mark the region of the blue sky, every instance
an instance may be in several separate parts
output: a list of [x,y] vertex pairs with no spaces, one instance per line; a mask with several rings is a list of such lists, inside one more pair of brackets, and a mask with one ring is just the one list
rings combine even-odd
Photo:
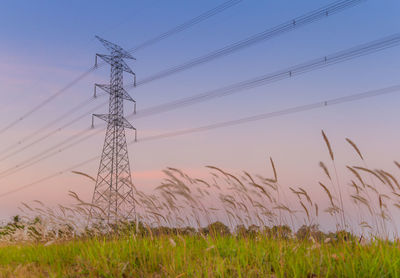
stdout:
[[[101,44],[93,38],[97,35],[129,49],[215,6],[224,1],[172,1],[151,0],[147,1],[2,1],[0,21],[0,87],[2,98],[0,105],[1,128],[27,110],[61,88],[78,75],[93,65],[95,53],[107,53]],[[133,175],[138,172],[136,183],[144,186],[157,185],[160,170],[168,166],[187,169],[195,173],[201,173],[204,165],[212,164],[235,171],[240,169],[267,175],[266,158],[272,154],[288,183],[313,184],[317,181],[314,177],[319,172],[318,161],[327,158],[319,130],[325,129],[345,162],[353,159],[344,142],[345,136],[354,139],[369,156],[372,164],[385,167],[400,156],[399,147],[400,133],[397,129],[399,94],[381,97],[224,129],[135,145],[130,148]],[[400,28],[400,2],[395,0],[370,0],[340,13],[200,66],[130,91],[133,98],[137,100],[138,110],[272,72],[366,42],[399,32]],[[209,102],[135,121],[140,137],[232,119],[399,84],[400,48],[396,47],[384,51]],[[290,1],[267,1],[245,0],[233,7],[197,25],[134,54],[138,61],[128,62],[140,79],[257,33],[330,3],[324,0]],[[105,67],[95,72],[38,112],[0,136],[3,147],[7,146],[88,98],[93,92],[93,84],[107,82],[109,68]],[[99,154],[102,146],[103,134],[88,142],[0,182],[0,192],[6,191]],[[65,175],[31,189],[10,196],[0,207],[0,217],[5,217],[15,212],[15,203],[51,195],[49,202],[65,201],[66,192],[71,189],[90,199],[92,186],[80,177]],[[36,147],[0,163],[0,167],[7,168],[74,133],[90,126],[91,116],[89,112],[87,118]],[[96,175],[97,162],[81,168],[85,172]],[[96,112],[106,112],[106,106]]]

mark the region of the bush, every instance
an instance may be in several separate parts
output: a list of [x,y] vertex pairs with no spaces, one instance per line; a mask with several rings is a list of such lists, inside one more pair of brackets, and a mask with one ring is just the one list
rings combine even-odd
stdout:
[[200,230],[204,235],[209,235],[213,236],[218,235],[231,235],[230,230],[226,225],[221,222],[217,221]]

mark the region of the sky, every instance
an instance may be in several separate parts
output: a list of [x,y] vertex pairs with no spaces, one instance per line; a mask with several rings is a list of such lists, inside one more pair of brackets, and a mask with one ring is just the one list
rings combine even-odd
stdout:
[[[267,176],[273,175],[268,163],[270,155],[274,159],[281,182],[291,186],[302,186],[313,191],[322,175],[317,163],[330,159],[320,132],[325,130],[334,148],[340,173],[349,164],[359,163],[355,154],[344,140],[348,137],[356,142],[373,168],[384,168],[397,174],[392,162],[400,157],[398,121],[399,93],[372,98],[220,129],[140,143],[140,138],[288,108],[399,84],[400,52],[398,46],[386,50],[224,97],[164,113],[131,121],[138,131],[139,143],[129,146],[132,176],[137,187],[149,191],[160,183],[163,177],[162,170],[168,167],[180,168],[196,176],[207,176],[206,165],[215,165],[232,172],[247,171]],[[215,0],[193,1],[174,0],[122,1],[13,1],[3,0],[0,15],[0,90],[2,99],[0,103],[0,128],[4,127],[59,90],[75,78],[93,66],[96,53],[107,54],[106,50],[93,36],[98,35],[126,49],[130,49],[224,2]],[[138,111],[157,105],[277,71],[358,45],[398,33],[400,29],[400,2],[396,0],[369,0],[344,11],[207,63],[128,91],[136,101]],[[127,61],[139,80],[240,40],[328,4],[330,0],[282,1],[243,0],[238,4],[190,28],[134,53],[136,61]],[[93,95],[93,83],[106,83],[109,77],[109,67],[105,66],[95,71],[39,110],[0,135],[0,153]],[[51,205],[70,202],[67,194],[70,189],[89,201],[95,185],[83,177],[67,173],[2,198],[0,205],[0,219],[6,219],[17,213],[20,203],[39,199]],[[4,193],[63,170],[101,153],[104,131],[85,142],[7,177],[0,177],[0,195]],[[87,112],[87,116],[38,144],[0,162],[2,172],[76,133],[91,128],[91,109],[106,99],[99,98],[75,113],[66,116],[48,132]],[[77,170],[96,176],[99,161],[95,160]],[[125,84],[132,83],[131,76],[125,75]],[[105,105],[94,112],[107,113]],[[128,140],[133,140],[134,132],[127,131]],[[133,108],[126,105],[126,113]]]

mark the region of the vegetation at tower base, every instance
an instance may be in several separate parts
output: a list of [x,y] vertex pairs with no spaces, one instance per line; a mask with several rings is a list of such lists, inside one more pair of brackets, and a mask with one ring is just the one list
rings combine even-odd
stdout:
[[[371,168],[357,145],[348,138],[345,143],[362,163],[341,166],[336,164],[337,155],[326,134],[322,133],[323,141],[330,161],[318,163],[324,178],[316,180],[314,190],[307,190],[301,186],[284,185],[274,162],[270,159],[270,176],[253,175],[247,172],[233,173],[214,166],[207,166],[211,177],[192,177],[179,169],[169,168],[164,171],[166,178],[152,193],[145,193],[133,186],[137,211],[135,221],[120,221],[116,223],[101,221],[87,225],[87,219],[90,212],[96,210],[96,205],[85,202],[74,192],[69,192],[75,203],[68,206],[49,207],[37,200],[21,206],[21,214],[0,227],[0,277],[41,277],[400,277],[400,237],[396,232],[395,213],[400,207],[400,186],[395,173],[400,167],[399,163],[393,162],[394,171],[375,166]],[[321,219],[332,224],[331,230],[318,226]],[[336,176],[350,177],[349,182],[337,181]],[[346,171],[346,175],[338,172],[342,169]]]

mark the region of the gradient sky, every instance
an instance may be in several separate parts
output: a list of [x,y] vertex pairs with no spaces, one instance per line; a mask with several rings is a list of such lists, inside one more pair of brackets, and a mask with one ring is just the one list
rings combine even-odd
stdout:
[[[317,162],[329,159],[320,132],[324,128],[330,139],[342,171],[346,163],[357,163],[356,157],[344,140],[347,136],[355,141],[365,154],[372,168],[384,168],[395,172],[392,161],[400,158],[400,131],[398,127],[400,94],[396,93],[384,96],[251,123],[243,125],[133,145],[129,149],[134,182],[140,189],[150,189],[159,183],[163,176],[161,170],[169,166],[184,169],[195,175],[205,175],[204,166],[212,164],[234,172],[243,170],[268,176],[272,175],[267,158],[272,155],[276,163],[281,183],[313,189],[322,175]],[[6,1],[2,2],[0,16],[0,90],[2,99],[0,103],[0,129],[19,117],[30,108],[48,97],[93,65],[95,53],[108,53],[93,36],[99,35],[128,49],[210,9],[223,1],[163,1],[159,0],[137,1]],[[400,28],[400,2],[396,0],[370,0],[357,6],[306,26],[208,63],[130,91],[131,96],[137,101],[138,110],[272,72],[399,32]],[[209,124],[385,87],[400,84],[400,46],[390,49],[222,98],[170,112],[133,121],[140,137]],[[128,63],[136,73],[138,80],[284,22],[332,2],[328,0],[278,1],[245,0],[237,5],[185,31],[135,53],[137,61]],[[110,67],[104,67],[95,72],[39,111],[0,136],[1,151],[92,95],[94,83],[107,83]],[[4,198],[0,202],[0,220],[15,214],[20,203],[38,199],[51,204],[68,202],[67,193],[71,189],[89,201],[94,185],[81,176],[68,173]],[[80,145],[9,177],[0,180],[0,194],[69,167],[101,152],[103,134]],[[91,117],[89,111],[87,118],[37,145],[0,163],[1,169],[6,169],[77,132],[90,127]],[[98,165],[98,160],[79,169],[95,177]],[[72,119],[72,114],[58,125],[65,123]],[[106,114],[106,106],[96,112]],[[127,130],[128,139],[135,135]]]

